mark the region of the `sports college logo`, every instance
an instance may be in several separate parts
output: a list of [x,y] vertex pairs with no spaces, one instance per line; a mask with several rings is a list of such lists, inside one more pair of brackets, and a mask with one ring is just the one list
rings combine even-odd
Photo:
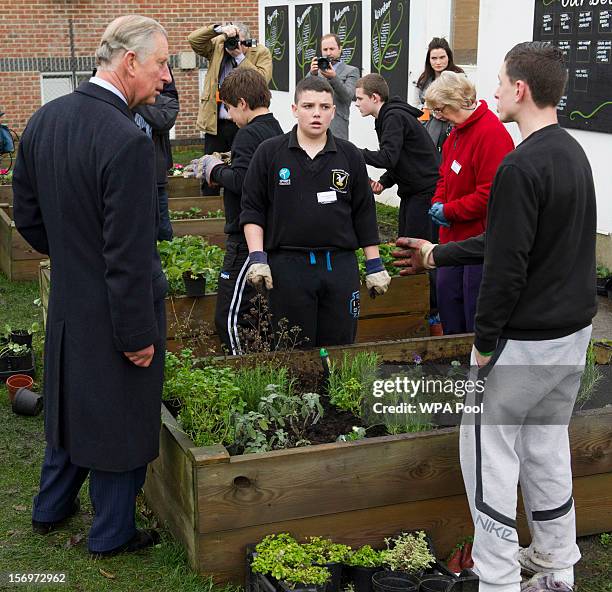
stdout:
[[339,169],[332,169],[332,188],[342,193],[347,193],[348,187],[349,173],[343,170]]
[[288,186],[286,185],[291,185],[290,174],[291,176],[290,169],[285,167],[279,170],[279,185],[283,185]]

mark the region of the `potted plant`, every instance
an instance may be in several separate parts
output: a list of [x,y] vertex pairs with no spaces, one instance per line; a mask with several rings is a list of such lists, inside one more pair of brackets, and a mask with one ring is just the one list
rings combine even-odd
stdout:
[[336,543],[328,539],[320,537],[309,537],[304,546],[309,554],[312,565],[325,567],[330,571],[331,578],[326,590],[328,592],[338,592],[342,576],[342,568],[351,553],[351,548],[345,545]]
[[400,571],[419,576],[429,567],[435,563],[435,558],[431,550],[430,544],[424,531],[417,531],[413,533],[402,532],[395,537],[384,539],[388,549],[382,551],[383,563],[392,571]]
[[607,267],[602,265],[598,265],[596,269],[596,280],[597,294],[603,296],[607,296],[609,291],[612,291],[612,274],[611,270]]
[[10,370],[14,372],[19,371],[26,371],[32,368],[32,349],[26,345],[21,345],[10,341],[9,343],[2,347],[7,349],[8,365]]
[[300,545],[292,536],[287,533],[267,535],[255,548],[255,553],[252,554],[250,566],[252,573],[273,578],[278,588],[285,591],[308,590],[324,592],[326,584],[330,578],[330,571],[324,567],[311,565],[312,555],[304,545]]
[[32,345],[33,334],[37,332],[40,328],[39,323],[33,322],[31,326],[27,329],[12,329],[10,325],[6,324],[3,333],[3,337],[6,341],[16,343],[20,345],[27,345],[30,349]]
[[372,592],[372,576],[383,569],[383,559],[382,552],[374,549],[370,545],[366,545],[350,553],[345,563],[348,567],[348,577],[354,583],[355,592]]

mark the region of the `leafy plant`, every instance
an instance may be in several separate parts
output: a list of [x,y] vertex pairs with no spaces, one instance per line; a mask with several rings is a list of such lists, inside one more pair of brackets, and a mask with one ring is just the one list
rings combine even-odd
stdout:
[[586,358],[584,371],[581,380],[580,388],[576,400],[581,409],[591,398],[596,391],[598,385],[604,377],[603,373],[599,369],[596,363],[596,357],[593,342],[590,342],[586,353]]
[[[384,266],[390,276],[399,276],[399,268],[393,265],[394,258],[391,254],[395,248],[393,245],[387,244],[380,244],[379,247],[380,256]],[[362,282],[365,281],[366,270],[365,263],[365,256],[363,250],[359,249],[356,253],[360,275]]]
[[27,345],[23,345],[12,342],[9,342],[0,347],[0,358],[7,357],[22,357],[28,354],[32,349]]
[[237,413],[235,417],[235,444],[247,453],[261,452],[310,444],[305,438],[305,432],[309,426],[317,423],[323,415],[323,408],[316,393],[306,393],[302,395],[295,393],[281,391],[278,385],[271,384],[266,387],[266,394],[261,397],[256,411],[252,411],[245,413]]
[[310,557],[311,563],[321,565],[328,563],[345,563],[351,552],[351,548],[346,545],[335,543],[329,539],[315,536],[309,537],[303,545]]
[[185,211],[181,210],[169,210],[169,216],[171,220],[198,219],[215,219],[222,218],[226,215],[222,209],[213,210],[209,211],[204,214],[202,209],[197,207],[192,207]]
[[331,403],[340,409],[350,412],[361,418],[363,401],[372,391],[372,386],[381,363],[379,355],[372,352],[361,352],[350,358],[346,352],[340,365],[335,360],[330,360],[330,372],[328,384],[328,390]]
[[287,533],[267,535],[256,547],[256,553],[251,563],[251,568],[253,572],[271,576],[276,579],[293,584],[302,584],[323,585],[330,579],[330,571],[324,567],[312,565],[311,556],[305,547],[299,543]]
[[202,236],[189,236],[175,237],[172,241],[159,241],[158,246],[162,267],[169,283],[169,292],[173,295],[184,294],[185,289],[182,279],[183,273],[187,272],[196,277],[202,275],[206,277],[207,291],[214,292],[217,287],[219,274],[223,263],[224,251],[216,245],[209,245]]
[[351,552],[346,561],[347,565],[359,567],[379,567],[383,565],[383,551],[374,550],[370,545],[364,545],[364,546],[355,551]]
[[295,385],[295,380],[290,377],[288,369],[272,362],[260,364],[254,367],[249,367],[239,368],[236,373],[236,386],[238,387],[241,397],[246,402],[246,409],[250,411],[254,411],[258,408],[261,398],[266,394],[266,390],[269,385],[276,385],[280,391],[292,396]]
[[341,442],[350,442],[360,440],[366,438],[366,430],[364,427],[356,426],[352,426],[351,433],[339,435],[336,441]]
[[168,175],[171,176],[182,176],[184,167],[182,164],[175,163],[168,171]]
[[611,270],[607,267],[602,265],[597,265],[596,269],[596,273],[598,278],[606,278],[612,275],[612,274]]
[[431,552],[424,531],[417,531],[414,533],[403,533],[393,538],[385,538],[387,549],[382,551],[383,563],[388,566],[391,570],[398,571],[405,571],[411,573],[415,573],[425,569],[435,562],[435,558]]
[[608,547],[612,547],[612,533],[602,533],[600,536],[600,541],[603,546]]
[[0,169],[0,185],[11,185],[12,181],[13,171],[8,169]]

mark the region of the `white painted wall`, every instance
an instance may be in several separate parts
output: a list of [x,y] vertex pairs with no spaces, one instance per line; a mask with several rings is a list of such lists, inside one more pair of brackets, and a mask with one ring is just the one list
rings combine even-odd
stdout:
[[[496,109],[494,96],[499,68],[507,51],[517,43],[532,39],[534,8],[534,0],[513,0],[510,4],[496,0],[480,0],[480,13],[478,57],[478,67],[465,68],[468,75],[476,83],[479,97],[484,98],[491,108]],[[429,41],[435,36],[446,36],[450,41],[452,0],[412,0],[410,15],[409,64],[409,101],[416,104],[416,95],[413,84],[421,73]],[[598,200],[598,231],[612,234],[612,166],[608,163],[612,148],[612,134],[568,130],[585,149],[593,170]],[[359,147],[378,148],[373,118],[362,118],[357,110],[353,108],[350,121],[350,139]],[[291,111],[292,93],[274,91],[272,101],[272,110],[286,132],[295,124]],[[290,45],[295,47],[294,28],[294,5],[306,2],[293,0],[259,0],[260,31],[264,30],[264,6],[269,5],[289,4]],[[364,16],[363,31],[367,35],[370,30],[370,0],[362,0],[362,11]],[[369,73],[370,41],[366,36],[363,42],[363,74]],[[323,31],[327,32],[329,17],[329,0],[323,0]],[[382,194],[381,201],[398,204],[398,200],[395,191],[391,189]],[[520,141],[517,125],[511,124],[508,128],[516,143]],[[290,62],[290,88],[295,89],[294,65]],[[378,179],[383,171],[369,167],[371,178]]]

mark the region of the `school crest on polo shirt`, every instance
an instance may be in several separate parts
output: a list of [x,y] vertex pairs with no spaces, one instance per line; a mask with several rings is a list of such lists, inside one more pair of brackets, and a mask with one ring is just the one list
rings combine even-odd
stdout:
[[347,193],[348,189],[349,181],[349,173],[341,169],[332,169],[332,188],[342,193]]

